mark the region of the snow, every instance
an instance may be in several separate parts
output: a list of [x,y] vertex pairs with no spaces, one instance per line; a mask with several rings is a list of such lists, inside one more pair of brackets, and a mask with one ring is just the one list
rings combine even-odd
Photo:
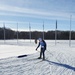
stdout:
[[[69,41],[67,40],[58,40],[56,46],[54,42],[56,41],[53,40],[46,40],[47,44],[47,49],[45,53],[46,59],[45,61],[42,61],[42,59],[37,59],[35,58],[39,57],[39,53],[40,47],[38,51],[35,51],[36,46],[37,48],[37,43],[36,45],[32,39],[30,44],[30,41],[26,40],[20,40],[17,45],[17,41],[13,40],[7,40],[4,44],[2,40],[0,43],[0,75],[75,75],[75,41],[73,40],[72,40],[70,48],[69,45]],[[21,55],[25,55],[24,54],[28,55],[26,57],[18,58],[17,56]]]
[[[23,55],[25,54],[28,55],[28,54],[36,53],[36,51],[35,51],[35,46],[34,46],[35,44],[32,42],[32,44],[30,43],[30,41],[27,41],[27,40],[25,42],[23,42],[24,40],[20,40],[17,45],[17,41],[14,40],[6,40],[6,42],[4,44],[2,40],[1,43],[0,43],[1,45],[0,45],[0,60],[1,58],[7,58],[7,57],[18,56],[18,55]],[[13,41],[13,42],[12,41]],[[33,44],[33,45],[32,45]]]

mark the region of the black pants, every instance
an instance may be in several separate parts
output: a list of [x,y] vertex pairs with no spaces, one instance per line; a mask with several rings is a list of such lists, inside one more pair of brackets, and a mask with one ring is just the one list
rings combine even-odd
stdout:
[[45,49],[43,48],[41,48],[40,55],[40,59],[43,53],[43,59],[45,59]]

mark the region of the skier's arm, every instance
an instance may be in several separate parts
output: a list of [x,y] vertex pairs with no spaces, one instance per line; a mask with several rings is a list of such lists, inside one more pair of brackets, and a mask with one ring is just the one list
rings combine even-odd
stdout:
[[40,43],[39,43],[36,49],[37,50],[40,45]]

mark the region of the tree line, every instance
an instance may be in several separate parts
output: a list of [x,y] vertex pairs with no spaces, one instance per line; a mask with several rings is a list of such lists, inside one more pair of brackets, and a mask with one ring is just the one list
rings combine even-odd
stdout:
[[[30,39],[30,32],[28,31],[17,31],[19,32],[6,28],[0,28],[0,39],[4,39],[4,29],[5,31],[5,39],[17,39],[17,33],[18,35],[18,39]],[[60,40],[69,40],[69,35],[70,31],[63,31],[57,30],[57,39]],[[55,31],[48,31],[46,32],[45,30],[44,35],[44,39],[48,39],[53,40],[55,39]],[[31,39],[38,39],[39,37],[43,38],[43,32],[41,31],[31,31]],[[75,31],[71,31],[71,39],[74,40],[75,40]]]

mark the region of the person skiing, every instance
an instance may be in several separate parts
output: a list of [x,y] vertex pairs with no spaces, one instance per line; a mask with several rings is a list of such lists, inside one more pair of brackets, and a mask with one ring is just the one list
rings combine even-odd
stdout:
[[37,39],[39,40],[39,43],[36,49],[36,51],[39,47],[40,46],[41,46],[40,55],[41,56],[37,58],[40,59],[41,59],[42,53],[43,55],[43,60],[45,60],[45,54],[46,46],[46,42],[41,38]]

